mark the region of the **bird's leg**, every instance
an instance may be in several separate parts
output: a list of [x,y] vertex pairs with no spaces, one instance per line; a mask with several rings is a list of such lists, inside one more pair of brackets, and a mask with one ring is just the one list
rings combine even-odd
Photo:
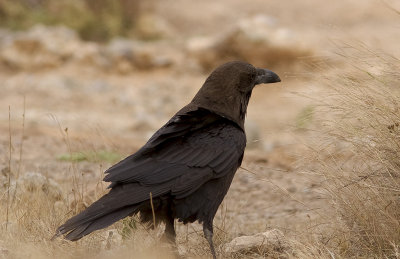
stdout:
[[165,219],[166,226],[165,227],[165,231],[163,237],[164,240],[174,245],[175,245],[176,234],[174,226],[174,219],[170,213],[168,213]]
[[203,225],[203,229],[204,235],[208,242],[210,246],[211,251],[213,258],[213,259],[217,259],[216,254],[213,242],[213,228],[212,223],[204,223]]
[[165,218],[165,222],[166,226],[165,227],[165,231],[161,239],[169,248],[172,253],[175,257],[176,258],[181,258],[181,256],[179,254],[178,249],[176,243],[176,234],[174,226],[174,219],[170,213],[167,213],[166,217]]

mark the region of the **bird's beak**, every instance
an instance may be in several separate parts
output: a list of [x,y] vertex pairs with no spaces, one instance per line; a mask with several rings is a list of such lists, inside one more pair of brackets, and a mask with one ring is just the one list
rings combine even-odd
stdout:
[[280,82],[281,80],[277,74],[267,69],[257,68],[257,77],[256,75],[255,85],[265,83],[273,83]]

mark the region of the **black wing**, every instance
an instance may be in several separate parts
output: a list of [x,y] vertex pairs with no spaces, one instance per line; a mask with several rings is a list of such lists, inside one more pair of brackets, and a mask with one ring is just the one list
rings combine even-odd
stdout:
[[142,186],[156,186],[161,184],[170,183],[170,191],[172,195],[182,198],[188,195],[197,189],[203,184],[211,179],[221,177],[230,172],[235,171],[240,164],[243,156],[246,140],[243,130],[233,122],[209,111],[204,109],[191,111],[177,114],[159,130],[152,137],[138,152],[128,157],[107,170],[104,180],[112,183],[109,187],[114,187],[121,184],[138,183]]

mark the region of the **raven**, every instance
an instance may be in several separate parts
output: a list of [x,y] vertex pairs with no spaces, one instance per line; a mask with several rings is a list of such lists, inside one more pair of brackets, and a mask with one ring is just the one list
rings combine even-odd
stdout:
[[214,70],[190,103],[177,112],[168,122],[155,133],[141,149],[106,170],[104,181],[110,182],[110,191],[79,214],[71,218],[58,228],[54,237],[64,234],[66,239],[74,241],[96,230],[104,228],[123,218],[140,213],[140,219],[144,222],[152,222],[155,216],[156,224],[162,222],[166,224],[164,237],[175,244],[176,233],[174,226],[174,218],[185,224],[197,221],[203,224],[204,235],[208,242],[214,259],[216,255],[212,239],[213,235],[213,220],[219,206],[228,191],[235,173],[242,161],[246,144],[244,124],[247,107],[253,89],[257,84],[281,82],[279,76],[270,70],[258,68],[242,61],[234,61],[223,64]]

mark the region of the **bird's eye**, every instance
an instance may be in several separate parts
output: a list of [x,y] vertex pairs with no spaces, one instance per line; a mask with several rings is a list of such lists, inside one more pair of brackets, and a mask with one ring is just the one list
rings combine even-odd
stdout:
[[240,82],[239,87],[240,90],[243,91],[247,92],[252,85],[256,78],[256,74],[242,73],[238,76],[240,77],[239,82]]

